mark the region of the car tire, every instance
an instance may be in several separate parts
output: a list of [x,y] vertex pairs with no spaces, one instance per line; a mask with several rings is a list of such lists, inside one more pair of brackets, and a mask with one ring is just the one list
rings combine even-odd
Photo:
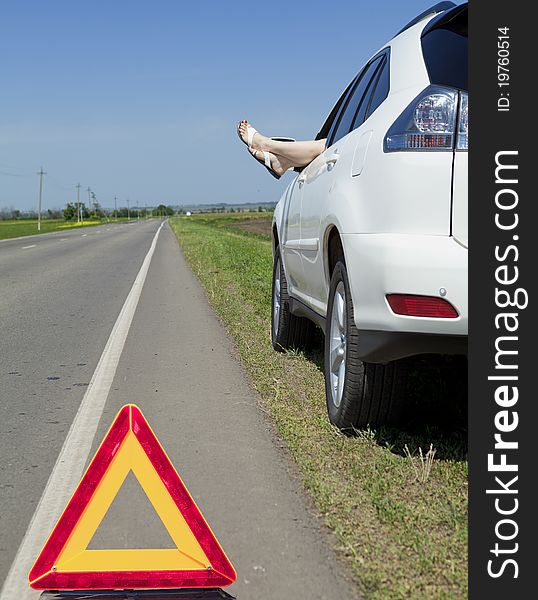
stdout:
[[309,346],[315,334],[315,325],[306,318],[293,315],[290,311],[290,302],[287,282],[283,266],[279,247],[277,247],[274,256],[272,290],[271,333],[271,338],[274,349],[281,352],[291,349],[304,349]]
[[325,338],[325,354],[324,358],[327,406],[330,421],[337,427],[347,433],[369,426],[392,425],[398,422],[401,415],[407,388],[408,361],[404,359],[386,364],[365,363],[359,359],[360,336],[354,320],[354,312],[345,262],[341,259],[335,264],[330,285]]

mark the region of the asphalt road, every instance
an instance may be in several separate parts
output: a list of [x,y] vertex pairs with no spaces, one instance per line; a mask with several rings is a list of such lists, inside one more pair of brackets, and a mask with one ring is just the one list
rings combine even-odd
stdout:
[[[119,407],[128,402],[138,403],[236,569],[239,580],[227,590],[241,599],[353,599],[357,594],[330,548],[331,539],[317,520],[295,474],[294,467],[263,412],[225,332],[188,267],[167,224],[158,239],[108,394],[102,400],[95,436],[85,460],[90,460]],[[55,464],[66,438],[76,442],[76,432],[70,430],[115,323],[161,223],[152,221],[110,226],[0,242],[0,582],[10,573],[16,594],[4,587],[0,599],[8,598],[8,592],[21,600],[39,597],[12,573],[14,560],[37,509],[52,472],[54,481]],[[171,541],[133,475],[129,476],[90,544],[90,548],[125,548],[168,547]],[[27,544],[20,562],[36,556],[40,549]]]

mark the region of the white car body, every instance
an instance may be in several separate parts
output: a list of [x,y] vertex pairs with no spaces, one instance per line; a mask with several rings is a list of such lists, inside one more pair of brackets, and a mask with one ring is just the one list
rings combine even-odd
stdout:
[[[410,355],[426,353],[454,354],[465,353],[468,327],[467,278],[467,151],[384,151],[384,140],[388,130],[412,101],[431,84],[421,47],[421,33],[434,15],[429,15],[398,35],[376,53],[390,52],[390,89],[386,98],[362,124],[327,148],[290,183],[276,207],[273,220],[273,246],[279,248],[287,281],[292,313],[310,318],[324,329],[327,317],[328,295],[331,276],[331,241],[335,235],[339,236],[348,273],[356,326],[361,334],[361,359],[372,363],[384,363]],[[443,297],[457,310],[457,318],[433,318],[395,314],[387,301],[387,293]]]

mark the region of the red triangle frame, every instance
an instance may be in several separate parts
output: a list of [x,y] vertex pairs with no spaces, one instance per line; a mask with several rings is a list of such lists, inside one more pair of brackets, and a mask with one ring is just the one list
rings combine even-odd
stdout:
[[[195,503],[139,408],[133,404],[125,406],[120,410],[88,468],[36,561],[29,574],[30,588],[42,590],[131,589],[193,588],[218,587],[230,585],[236,580],[236,572]],[[60,572],[52,569],[102,479],[129,431],[133,432],[210,562],[211,570],[115,571],[91,572]]]

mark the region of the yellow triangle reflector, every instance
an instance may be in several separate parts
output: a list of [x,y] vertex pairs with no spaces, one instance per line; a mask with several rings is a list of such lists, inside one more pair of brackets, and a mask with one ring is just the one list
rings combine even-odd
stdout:
[[[233,583],[237,577],[235,571],[140,410],[134,405],[126,405],[120,410],[107,434],[29,574],[29,585],[35,589],[75,590],[94,589],[143,589],[221,587]],[[88,545],[131,470],[136,477],[163,523],[176,547],[168,549],[88,550]]]

